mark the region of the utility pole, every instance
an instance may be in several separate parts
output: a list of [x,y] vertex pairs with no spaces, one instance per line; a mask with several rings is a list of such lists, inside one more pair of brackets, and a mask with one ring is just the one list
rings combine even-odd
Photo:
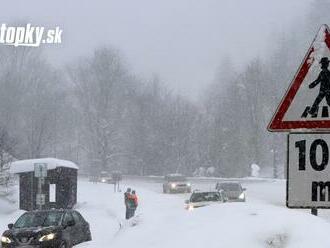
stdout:
[[42,209],[45,204],[45,194],[43,194],[42,188],[45,182],[45,178],[47,177],[47,164],[45,163],[35,163],[34,166],[34,172],[35,178],[38,178],[38,183],[36,199],[36,204],[39,210],[43,210]]

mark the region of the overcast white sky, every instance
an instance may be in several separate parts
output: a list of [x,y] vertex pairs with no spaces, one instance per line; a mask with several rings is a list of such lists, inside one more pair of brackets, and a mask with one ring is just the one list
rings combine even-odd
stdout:
[[35,1],[18,0],[2,2],[1,9],[2,23],[24,20],[33,24],[43,24],[50,27],[60,26],[63,30],[63,44],[48,50],[50,61],[57,65],[70,62],[73,58],[90,54],[96,46],[110,44],[122,50],[134,72],[147,78],[155,72],[174,89],[181,94],[194,98],[213,80],[216,68],[224,56],[232,56],[235,64],[239,67],[250,59],[258,55],[263,56],[273,30],[285,30],[287,25],[306,12],[310,0],[161,0],[107,0],[97,1],[77,0]]

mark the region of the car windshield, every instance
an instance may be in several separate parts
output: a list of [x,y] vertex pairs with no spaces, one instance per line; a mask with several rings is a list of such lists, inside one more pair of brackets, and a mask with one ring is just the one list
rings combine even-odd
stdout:
[[220,189],[223,189],[225,191],[239,191],[241,190],[241,186],[239,184],[235,183],[227,183],[223,184],[220,184]]
[[186,178],[183,176],[168,176],[166,179],[167,181],[172,182],[181,182],[186,181]]
[[103,171],[100,173],[101,177],[108,177],[109,175],[109,173],[104,171]]
[[193,193],[191,197],[190,201],[194,203],[195,202],[212,201],[221,201],[221,195],[217,192],[203,192],[199,193]]
[[15,228],[19,228],[36,227],[40,226],[44,227],[53,226],[59,225],[63,213],[61,212],[54,211],[52,212],[32,212],[23,214],[16,222],[14,225]]

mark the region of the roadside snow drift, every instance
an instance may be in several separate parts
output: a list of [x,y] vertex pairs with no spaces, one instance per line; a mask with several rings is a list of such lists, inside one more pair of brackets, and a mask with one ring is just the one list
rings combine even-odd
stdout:
[[[121,188],[131,187],[136,190],[139,198],[139,206],[137,212],[138,217],[128,222],[124,219],[125,211],[123,197],[123,192],[114,193],[113,185],[99,183],[95,184],[79,179],[78,188],[78,203],[77,208],[90,224],[93,238],[91,242],[80,244],[76,248],[125,248],[129,247],[140,248],[239,248],[308,248],[313,247],[317,248],[330,247],[330,224],[323,218],[313,216],[305,211],[287,209],[283,204],[285,184],[276,182],[256,182],[246,185],[248,198],[246,203],[227,203],[199,208],[192,211],[184,210],[184,200],[189,198],[189,194],[170,195],[161,193],[162,188],[160,183],[126,182]],[[17,207],[0,200],[0,224],[1,232],[5,229],[8,223],[15,221],[23,211],[16,211]],[[195,185],[196,188],[204,185]]]
[[146,221],[139,226],[131,228],[127,234],[119,237],[114,243],[112,247],[130,247],[132,244],[134,247],[153,248],[183,247],[196,248],[205,247],[212,248],[229,247],[245,248],[286,247],[291,248],[330,247],[330,225],[322,219],[312,216],[308,214],[282,208],[265,205],[254,205],[238,203],[228,203],[218,206],[212,206],[196,209],[192,211],[169,210],[166,214],[163,209],[159,214],[163,216],[152,219],[146,217]]

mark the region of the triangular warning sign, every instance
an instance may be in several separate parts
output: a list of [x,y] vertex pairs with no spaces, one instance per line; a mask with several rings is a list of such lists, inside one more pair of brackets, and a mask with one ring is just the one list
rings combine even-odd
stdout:
[[273,117],[268,127],[268,131],[293,131],[298,129],[307,130],[330,130],[330,31],[328,25],[322,25],[319,31],[313,41],[303,61]]

